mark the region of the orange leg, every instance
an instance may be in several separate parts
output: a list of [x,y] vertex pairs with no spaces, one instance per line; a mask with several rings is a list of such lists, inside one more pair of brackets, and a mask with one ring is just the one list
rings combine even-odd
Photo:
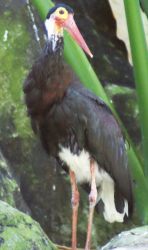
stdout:
[[85,250],[90,250],[91,242],[91,235],[93,219],[95,204],[96,206],[97,195],[97,191],[95,177],[95,165],[93,160],[90,160],[90,164],[91,178],[91,190],[89,196],[89,214],[88,221],[87,236],[86,241]]
[[79,199],[79,193],[76,181],[75,174],[73,171],[70,171],[70,178],[72,190],[72,201],[71,199],[72,205],[72,250],[76,250],[77,242],[77,221],[78,215]]

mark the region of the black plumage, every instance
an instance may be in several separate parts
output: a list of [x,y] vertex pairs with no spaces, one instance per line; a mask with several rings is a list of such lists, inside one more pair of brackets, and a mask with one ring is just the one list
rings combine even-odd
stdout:
[[[28,109],[28,113],[31,118],[34,129],[37,130],[40,135],[43,145],[48,153],[57,157],[59,152],[59,144],[67,146],[69,145],[72,151],[77,153],[84,148],[91,153],[92,157],[97,161],[100,167],[105,169],[115,181],[116,184],[123,195],[130,203],[130,210],[132,210],[132,204],[131,181],[129,175],[129,171],[127,167],[127,156],[125,150],[125,145],[121,130],[111,111],[104,102],[82,86],[82,84],[77,82],[73,82],[72,73],[68,65],[63,62],[63,58],[59,58],[59,54],[55,55],[45,54],[44,53],[39,60],[35,63],[24,84],[25,99]],[[125,179],[127,183],[125,184]]]
[[49,10],[49,11],[46,18],[50,18],[51,14],[55,12],[53,11],[57,11],[55,10],[60,7],[65,8],[69,11],[67,12],[70,13],[74,14],[74,12],[72,8],[67,5],[63,3],[58,3],[60,4],[56,4],[56,6],[55,6]]
[[[63,38],[59,35],[54,52],[52,46],[52,40],[48,40],[39,59],[36,61],[26,79],[23,88],[25,96],[25,101],[34,131],[38,134],[47,153],[55,157],[60,163],[59,153],[62,147],[69,148],[73,154],[79,156],[82,150],[89,152],[90,158],[97,162],[99,171],[102,169],[113,179],[115,187],[115,202],[117,211],[122,213],[124,208],[124,200],[128,201],[129,217],[132,213],[133,205],[132,188],[130,175],[127,164],[127,157],[125,148],[125,144],[121,130],[118,123],[114,117],[111,111],[103,101],[88,90],[74,77],[72,72],[68,65],[64,62],[62,53],[63,47]],[[48,13],[47,18],[49,19],[51,15],[61,5],[58,5]],[[66,8],[71,13],[72,13],[72,9]],[[68,165],[66,169],[70,169]],[[83,167],[85,172],[85,166],[81,166]]]

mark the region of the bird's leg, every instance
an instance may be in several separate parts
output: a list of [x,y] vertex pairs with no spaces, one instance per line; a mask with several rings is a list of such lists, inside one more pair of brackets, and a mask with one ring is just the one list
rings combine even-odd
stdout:
[[91,190],[89,196],[89,214],[88,221],[87,236],[86,241],[85,250],[90,250],[91,242],[91,236],[92,226],[94,210],[96,204],[97,196],[97,192],[95,176],[95,167],[94,160],[91,159],[90,162],[91,179]]
[[72,250],[76,250],[77,240],[77,221],[78,215],[79,199],[79,193],[76,181],[75,174],[73,171],[70,171],[70,178],[72,190],[72,201],[71,199],[72,205]]

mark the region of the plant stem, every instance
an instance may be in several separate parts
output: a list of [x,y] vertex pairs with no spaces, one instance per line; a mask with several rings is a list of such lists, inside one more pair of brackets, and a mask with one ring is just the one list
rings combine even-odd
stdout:
[[134,73],[136,82],[136,86],[138,98],[140,114],[140,118],[142,135],[143,150],[144,160],[145,174],[148,178],[148,52],[142,23],[142,19],[140,13],[140,8],[139,1],[137,0],[132,1],[130,0],[124,0],[125,9],[126,13],[127,21],[128,28],[130,41],[132,56],[134,68]]

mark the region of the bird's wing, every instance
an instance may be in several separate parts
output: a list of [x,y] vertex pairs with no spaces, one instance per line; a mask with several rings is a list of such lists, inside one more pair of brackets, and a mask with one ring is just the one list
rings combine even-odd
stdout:
[[86,148],[91,154],[98,163],[101,168],[102,168],[110,175],[120,188],[121,192],[127,200],[130,200],[132,195],[131,190],[131,184],[127,160],[127,156],[126,152],[124,139],[120,128],[118,123],[114,117],[111,110],[108,107],[102,100],[86,89],[82,86],[75,84],[73,87],[73,91],[75,91],[77,96],[79,92],[81,103],[81,107],[79,107],[80,112],[79,113],[81,117],[81,113],[86,116],[86,126],[85,131],[86,137],[85,135],[86,143],[85,141]]

